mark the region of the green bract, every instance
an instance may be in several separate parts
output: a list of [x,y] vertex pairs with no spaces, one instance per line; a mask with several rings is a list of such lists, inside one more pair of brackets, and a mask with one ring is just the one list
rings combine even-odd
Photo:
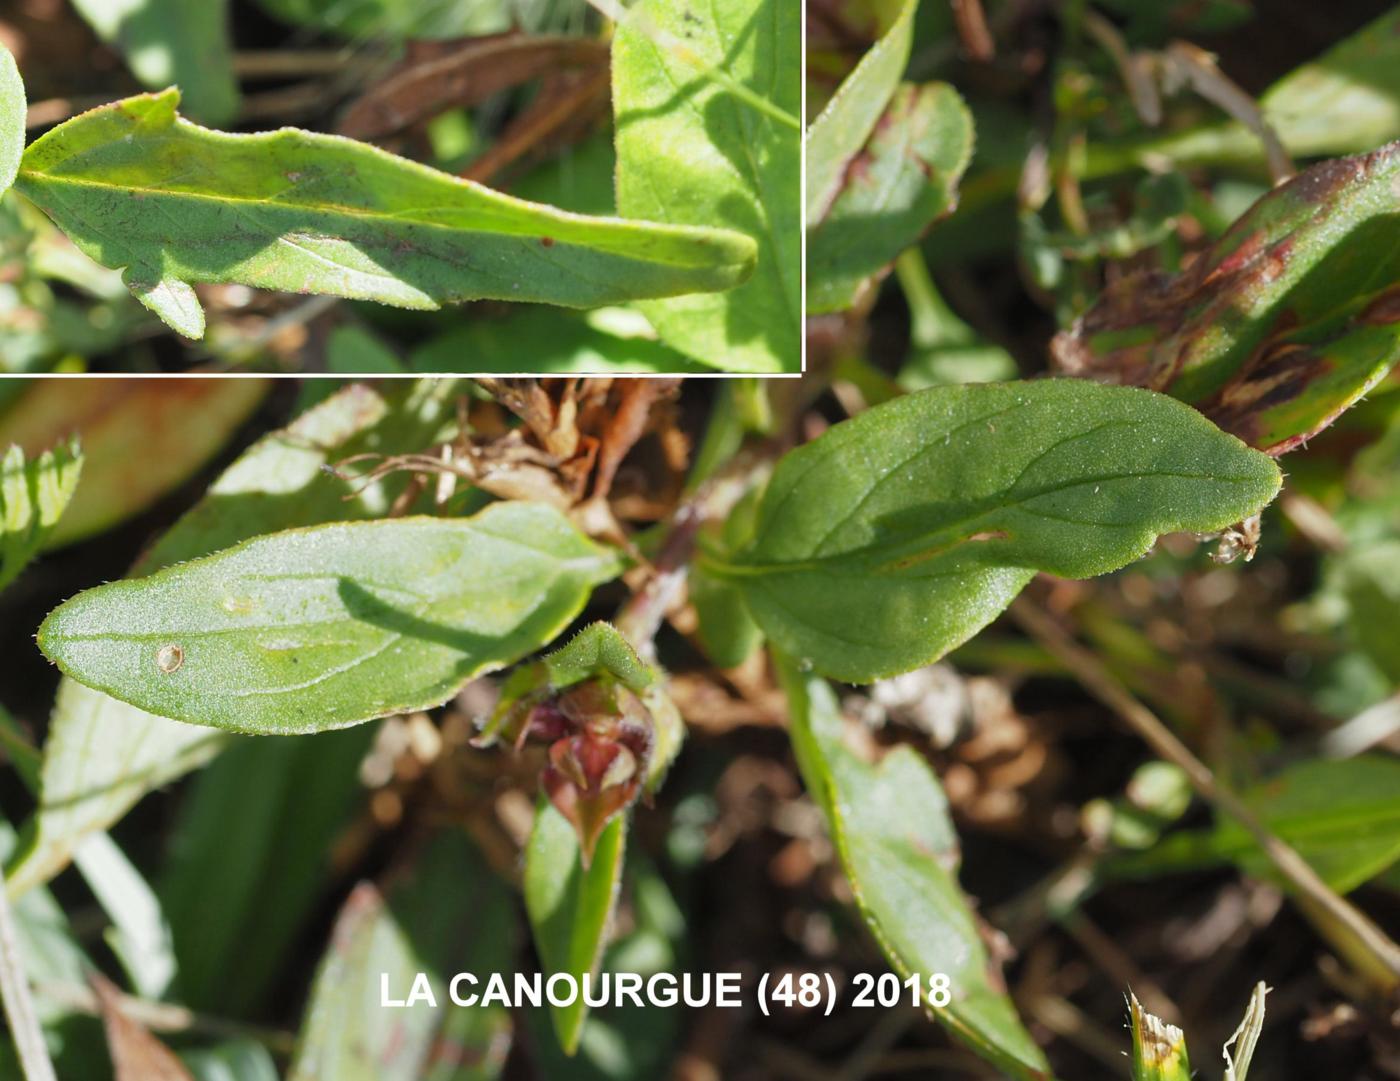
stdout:
[[[626,216],[691,225],[724,225],[757,241],[757,264],[752,280],[729,292],[646,303],[643,308],[667,344],[704,363],[728,370],[761,373],[794,372],[800,370],[801,301],[800,136],[776,114],[798,115],[801,97],[801,6],[791,0],[718,0],[702,5],[646,0],[629,8],[629,16],[618,29],[614,49],[618,209]],[[732,80],[776,110],[772,115],[743,100],[724,80]]]
[[475,674],[509,664],[552,640],[578,613],[594,585],[617,573],[617,559],[579,534],[557,511],[538,504],[500,503],[469,519],[414,518],[326,525],[259,537],[212,556],[80,594],[55,610],[39,630],[40,646],[68,675],[161,716],[238,731],[267,733],[316,732],[440,703]]
[[1273,461],[1220,431],[1191,408],[1152,392],[1065,380],[931,388],[872,409],[787,455],[775,471],[759,509],[753,541],[730,560],[707,562],[710,571],[738,584],[756,621],[778,647],[823,674],[854,682],[869,681],[927,664],[964,641],[1003,610],[1038,570],[1076,579],[1110,572],[1140,557],[1166,531],[1218,531],[1258,511],[1276,495],[1282,479]]
[[756,249],[752,239],[726,230],[585,217],[516,199],[348,139],[291,129],[255,135],[226,134],[202,128],[177,116],[178,90],[127,99],[77,116],[35,141],[25,152],[16,187],[48,213],[82,250],[104,265],[125,268],[124,279],[139,299],[175,329],[192,338],[203,334],[203,312],[190,282],[234,282],[260,287],[372,300],[409,308],[432,309],[446,303],[485,298],[589,307],[628,300],[730,288],[749,278]]
[[788,698],[794,748],[806,787],[825,811],[832,837],[866,923],[899,976],[941,974],[948,976],[947,1002],[933,1000],[925,983],[924,1005],[958,1037],[1016,1081],[1042,1081],[1049,1076],[1045,1058],[1019,1020],[1010,998],[998,988],[975,918],[957,882],[959,847],[943,792],[927,764],[911,748],[894,749],[877,765],[868,764],[844,745],[842,720],[835,697],[826,681],[799,672],[784,658],[778,668]]
[[[627,815],[618,815],[603,829],[587,867],[582,865],[580,843],[574,827],[545,799],[540,799],[526,852],[522,887],[535,945],[546,973],[568,973],[581,980],[585,974],[598,972],[621,882],[627,831]],[[551,1007],[551,1014],[560,1045],[571,1056],[578,1048],[587,1009],[581,992],[571,1004]]]

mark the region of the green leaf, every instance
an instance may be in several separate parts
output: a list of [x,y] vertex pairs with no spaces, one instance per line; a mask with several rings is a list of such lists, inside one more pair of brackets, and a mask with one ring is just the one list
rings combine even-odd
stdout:
[[180,1057],[195,1081],[279,1081],[276,1065],[270,1053],[265,1046],[250,1038],[241,1038],[206,1050],[182,1051]]
[[102,40],[120,51],[140,84],[152,90],[177,85],[190,115],[204,123],[219,124],[233,120],[239,109],[239,88],[233,72],[233,54],[229,39],[228,0],[202,0],[194,4],[183,0],[74,0],[74,6]]
[[640,0],[616,33],[613,58],[617,153],[617,202],[621,214],[689,225],[722,224],[756,240],[758,255],[753,279],[727,293],[647,303],[641,306],[665,342],[702,363],[729,371],[771,373],[799,371],[801,348],[800,132],[744,100],[704,69],[713,69],[794,118],[800,109],[801,6],[789,0],[719,0],[703,5],[676,4],[671,0]]
[[0,194],[4,193],[14,182],[25,147],[27,108],[25,88],[13,56],[4,44],[0,42]]
[[1185,1038],[1182,1030],[1147,1012],[1133,994],[1129,994],[1130,1021],[1133,1039],[1133,1081],[1192,1081],[1192,1072],[1189,1064]]
[[328,337],[325,351],[326,367],[329,372],[351,375],[402,374],[405,369],[391,348],[369,331],[358,326],[342,325],[335,328]]
[[[650,1081],[665,1076],[681,1050],[687,1011],[647,1003],[640,1008],[627,1004],[589,1013],[576,1053],[570,1056],[562,1051],[549,1021],[532,1009],[523,1020],[531,1042],[531,1059],[540,1076],[575,1081]],[[692,928],[686,910],[680,907],[686,898],[674,895],[661,871],[640,851],[635,851],[627,866],[625,890],[630,899],[628,928],[605,949],[600,971],[611,973],[634,972],[646,979],[657,973],[681,973],[689,967],[687,932]]]
[[1276,128],[1290,153],[1302,157],[1344,154],[1370,150],[1400,135],[1400,7],[1394,7],[1352,35],[1339,41],[1321,56],[1296,69],[1268,89],[1260,103],[1267,120]]
[[[523,890],[536,949],[546,976],[564,971],[581,980],[584,974],[598,971],[621,881],[627,824],[625,815],[616,816],[602,832],[587,869],[582,865],[579,839],[572,824],[546,799],[541,797],[526,851]],[[581,993],[569,1006],[550,1006],[556,1034],[563,1051],[571,1055],[578,1049],[587,1010]]]
[[1384,377],[1400,354],[1400,146],[1395,143],[1367,155],[1319,163],[1263,197],[1211,248],[1174,279],[1152,272],[1127,276],[1112,284],[1073,329],[1058,336],[1051,347],[1058,367],[1069,374],[1148,387],[1192,403],[1224,429],[1272,455],[1286,453],[1328,425]]
[[124,279],[138,298],[175,329],[193,338],[202,334],[203,316],[189,282],[219,282],[371,300],[407,308],[434,309],[446,303],[485,298],[587,307],[640,298],[731,288],[752,274],[754,241],[729,231],[584,217],[525,202],[341,137],[288,129],[256,135],[225,134],[200,127],[177,116],[178,90],[124,100],[77,116],[29,145],[15,186],[45,211],[85,253],[106,266],[125,267]]
[[26,463],[24,453],[18,445],[11,445],[0,460],[0,589],[11,583],[42,547],[72,499],[82,470],[83,460],[76,441],[42,452],[36,460]]
[[[93,965],[79,943],[62,908],[48,890],[38,888],[15,900],[13,909],[20,946],[26,961],[26,972],[32,980],[82,985]],[[37,996],[36,1005],[41,1023],[47,1028],[70,1012],[70,1008],[56,1004],[43,996]],[[9,823],[0,818],[0,859],[9,859],[17,849],[17,838]],[[13,883],[6,882],[14,893]]]
[[145,879],[107,833],[96,833],[84,839],[74,852],[74,860],[84,879],[113,923],[104,936],[109,946],[120,961],[135,992],[143,997],[158,1000],[166,995],[177,968],[170,927],[155,894]]
[[793,744],[805,785],[826,814],[832,838],[866,924],[898,975],[948,975],[951,1001],[940,1007],[925,993],[926,1008],[957,1037],[1008,1076],[1023,1081],[1045,1081],[1049,1070],[1043,1055],[1021,1023],[1007,993],[999,989],[974,916],[957,882],[958,843],[943,792],[925,761],[909,748],[896,748],[872,766],[845,746],[840,708],[828,683],[799,672],[788,658],[780,658],[777,669],[789,703]]
[[[346,731],[274,740],[239,739],[195,778],[181,805],[158,886],[179,961],[179,1000],[194,1009],[242,1017],[264,999],[284,957],[328,885],[333,845],[364,793],[358,770],[376,730],[368,725]],[[258,800],[248,801],[249,791],[258,791]]]
[[38,631],[39,646],[67,675],[129,703],[173,719],[254,734],[316,732],[443,703],[471,677],[509,664],[547,644],[577,615],[594,586],[618,573],[617,558],[589,542],[557,510],[541,504],[497,503],[469,519],[412,518],[331,524],[261,536],[211,556],[83,592],[53,611]]
[[[125,970],[132,986],[141,996],[157,1000],[165,995],[177,969],[168,922],[150,885],[107,833],[98,831],[84,838],[72,854],[77,867],[112,924],[103,934],[108,945]],[[42,755],[34,748],[11,716],[0,706],[0,743],[23,784],[35,798],[39,795]],[[40,891],[30,891],[25,897],[37,896]]]
[[532,6],[518,0],[413,0],[258,0],[259,5],[271,14],[286,21],[358,40],[373,36],[385,36],[397,40],[469,37],[507,31],[516,26],[529,26],[529,20],[522,18]]
[[475,315],[468,321],[430,340],[410,354],[409,367],[420,372],[518,373],[565,374],[671,373],[709,371],[656,339],[653,330],[636,310],[609,308],[580,313],[545,307],[519,306],[498,320]]
[[[1382,755],[1366,755],[1349,760],[1306,760],[1241,793],[1245,801],[1269,829],[1299,852],[1329,885],[1340,892],[1350,892],[1400,861],[1400,760]],[[1107,861],[1104,873],[1116,877],[1145,877],[1233,862],[1247,873],[1286,885],[1269,858],[1262,853],[1252,836],[1232,819],[1222,818],[1212,830],[1179,832],[1168,837],[1149,852]]]
[[955,207],[957,185],[972,156],[973,128],[971,115],[956,90],[944,83],[899,86],[861,152],[849,161],[840,185],[821,217],[808,222],[807,301],[810,314],[849,309],[865,281],[884,271],[904,249],[917,242],[927,227]]
[[23,392],[0,417],[0,445],[12,441],[32,451],[52,445],[76,432],[85,450],[84,479],[69,508],[45,540],[45,548],[57,547],[95,535],[137,515],[183,484],[223,448],[265,397],[270,383],[260,379],[210,379],[170,380],[150,379],[94,380],[41,379],[28,382]]
[[[914,30],[914,19],[919,7],[919,0],[894,0],[899,6],[888,21],[881,36],[844,81],[808,129],[805,140],[806,187],[805,222],[821,222],[837,198],[849,166],[869,140],[901,80],[909,60]],[[890,4],[882,4],[882,10],[890,10]]]
[[1330,576],[1345,599],[1348,629],[1361,650],[1393,684],[1400,684],[1400,637],[1393,632],[1400,613],[1400,579],[1396,572],[1400,565],[1400,539],[1387,538],[1355,543],[1342,552],[1331,555],[1328,560]]
[[[357,887],[344,906],[316,978],[289,1081],[489,1081],[500,1076],[511,1039],[510,1013],[501,1005],[457,1007],[448,999],[448,982],[459,972],[472,972],[484,983],[491,974],[510,971],[514,911],[511,893],[494,876],[464,834],[439,834],[408,877],[386,899],[368,882]],[[417,973],[426,974],[438,1007],[388,1008],[380,1004],[385,987],[394,1000],[406,1001]],[[461,1056],[453,1073],[436,1051],[449,1046]]]
[[1282,479],[1274,462],[1220,432],[1191,408],[1150,392],[1070,380],[936,387],[886,403],[835,427],[781,460],[763,498],[753,542],[730,561],[703,560],[710,572],[737,583],[755,620],[777,647],[826,675],[864,683],[928,664],[976,633],[1004,609],[1038,570],[1076,579],[1110,572],[1144,555],[1162,532],[1220,530],[1256,512],[1276,495]]
[[[419,451],[432,442],[451,413],[459,386],[450,380],[400,385],[383,395],[355,384],[253,445],[218,478],[203,498],[158,540],[134,570],[137,575],[221,549],[261,532],[320,522],[364,518],[384,514],[404,488],[403,475],[359,484],[349,499],[346,484],[325,472],[325,464],[364,453],[392,454]],[[28,834],[28,848],[10,883],[15,893],[46,881],[63,869],[84,837],[117,821],[146,793],[204,763],[224,747],[228,736],[155,716],[66,678],[61,681],[43,755],[41,800]],[[215,380],[205,382],[231,385],[242,380]]]
[[1002,381],[1016,378],[1018,369],[1015,361],[1006,350],[981,340],[976,332],[956,315],[937,292],[922,252],[915,247],[900,254],[895,264],[899,284],[909,307],[911,323],[909,352],[897,375],[898,386],[906,392],[938,385]]

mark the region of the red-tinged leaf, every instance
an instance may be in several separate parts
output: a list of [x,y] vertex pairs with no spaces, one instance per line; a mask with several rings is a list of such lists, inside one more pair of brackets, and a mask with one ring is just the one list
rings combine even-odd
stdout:
[[1071,330],[1058,336],[1051,347],[1057,367],[1067,374],[1149,387],[1193,404],[1225,430],[1274,456],[1287,452],[1327,426],[1385,376],[1400,354],[1400,145],[1394,142],[1370,154],[1320,163],[1259,200],[1211,249],[1175,278],[1152,272],[1129,276],[1111,286]]
[[900,84],[862,150],[847,164],[841,183],[823,217],[808,226],[808,306],[812,313],[849,309],[866,281],[887,270],[901,251],[913,244],[934,221],[952,211],[957,201],[957,185],[973,154],[973,118],[956,90],[944,82],[922,85]]

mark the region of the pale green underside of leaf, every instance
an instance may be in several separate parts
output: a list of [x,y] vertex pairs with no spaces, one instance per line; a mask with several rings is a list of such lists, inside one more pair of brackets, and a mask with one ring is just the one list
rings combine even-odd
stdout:
[[908,64],[919,0],[905,0],[881,38],[870,48],[809,127],[805,139],[806,189],[806,222],[820,222],[838,195],[848,165],[864,146],[899,83]]
[[862,683],[919,667],[966,640],[1003,610],[1038,570],[1080,579],[1116,570],[1146,553],[1162,532],[1220,530],[1257,511],[1275,496],[1282,480],[1274,462],[1215,428],[1194,409],[1153,392],[1071,380],[933,388],[889,402],[841,424],[782,459],[763,498],[753,543],[733,560],[710,568],[738,584],[756,621],[781,649],[828,676]]
[[197,334],[202,321],[190,282],[229,282],[301,293],[320,293],[422,309],[473,299],[532,301],[579,307],[733,287],[751,275],[756,251],[752,239],[729,231],[585,217],[525,202],[344,138],[290,129],[255,135],[227,134],[199,127],[177,116],[178,90],[131,98],[79,115],[35,141],[25,153],[16,185],[63,229],[84,252],[107,267],[124,267],[124,279],[143,302],[182,334]]
[[[431,441],[450,412],[456,383],[436,380],[382,395],[354,384],[303,415],[285,430],[271,433],[252,446],[219,477],[204,498],[155,544],[134,570],[137,575],[224,548],[257,533],[319,522],[386,514],[403,482],[402,478],[363,484],[355,498],[346,500],[346,485],[323,471],[324,464],[360,452],[396,453],[419,449]],[[116,823],[145,793],[203,764],[226,745],[227,735],[153,715],[66,678],[61,681],[44,751],[39,809],[26,832],[27,850],[10,883],[14,893],[46,881],[64,868],[83,837]]]
[[4,45],[0,42],[0,194],[4,193],[14,182],[25,146],[27,107],[25,88],[13,56]]
[[925,762],[909,748],[896,749],[876,765],[868,764],[844,746],[839,706],[827,682],[797,672],[791,661],[782,657],[778,670],[788,698],[794,748],[805,784],[825,812],[836,848],[864,919],[888,960],[899,975],[942,973],[950,976],[952,1002],[933,1015],[981,1056],[1019,1081],[1043,1081],[1050,1076],[1043,1055],[1022,1025],[1008,996],[989,982],[990,964],[974,918],[957,882],[958,844],[942,790]]
[[104,42],[118,48],[141,85],[153,90],[175,85],[181,89],[184,105],[196,120],[214,125],[232,120],[239,108],[239,88],[233,72],[227,0],[72,0],[76,9]]
[[852,306],[863,283],[884,270],[937,219],[955,207],[957,184],[972,157],[973,119],[958,93],[946,83],[900,86],[866,145],[846,170],[841,187],[823,218],[808,225],[807,292],[809,314],[841,310]]
[[[729,292],[649,302],[642,307],[664,341],[702,363],[722,370],[761,373],[796,372],[800,366],[801,336],[800,133],[767,116],[703,74],[701,64],[719,69],[786,113],[798,114],[801,94],[801,11],[793,0],[714,0],[702,5],[646,0],[634,7],[635,17],[618,30],[614,47],[614,97],[617,122],[617,206],[623,215],[687,225],[722,225],[751,237],[757,244],[757,264],[752,279]],[[651,25],[683,43],[696,59],[685,60],[649,35]]]
[[18,864],[9,875],[9,888],[15,895],[48,881],[67,865],[86,836],[107,828],[148,792],[205,763],[225,745],[223,733],[176,723],[149,713],[66,678],[60,682],[44,750],[39,807],[27,833]]
[[54,611],[39,629],[39,646],[68,675],[136,706],[178,720],[256,734],[322,731],[396,713],[437,706],[479,673],[504,666],[548,643],[579,613],[593,586],[618,573],[617,558],[587,541],[558,511],[540,504],[499,503],[468,519],[411,518],[325,525],[258,537],[220,553],[158,572],[148,578],[114,583],[79,594]]
[[[539,799],[533,828],[525,853],[523,892],[535,945],[546,975],[564,971],[580,979],[584,974],[598,971],[620,888],[624,858],[628,816],[620,813],[607,825],[599,837],[589,867],[583,868],[577,830],[546,798]],[[572,1056],[578,1047],[587,1010],[581,994],[573,1004],[550,1008],[555,1032],[564,1051]]]

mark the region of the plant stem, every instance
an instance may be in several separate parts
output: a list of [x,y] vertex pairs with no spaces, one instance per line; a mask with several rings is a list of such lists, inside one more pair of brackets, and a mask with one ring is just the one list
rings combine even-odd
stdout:
[[25,1081],[57,1081],[54,1069],[49,1057],[24,970],[13,913],[6,890],[0,884],[0,994]]
[[[220,1039],[250,1039],[262,1044],[275,1055],[291,1055],[296,1048],[296,1036],[284,1030],[247,1024],[196,1012],[176,1004],[154,1001],[119,992],[121,1013],[149,1030],[166,1033],[186,1033]],[[101,1014],[100,1003],[90,987],[61,983],[40,983],[39,990],[44,997],[72,1009],[96,1016]]]
[[1084,648],[1040,608],[1024,597],[1014,602],[1009,611],[1022,628],[1066,665],[1083,687],[1112,710],[1147,742],[1158,755],[1182,769],[1198,793],[1221,811],[1238,821],[1305,901],[1305,909],[1320,918],[1319,927],[1375,987],[1388,993],[1400,985],[1400,947],[1372,920],[1330,887],[1295,849],[1273,834],[1234,792],[1220,783],[1212,771],[1149,709],[1142,703],[1090,652]]

